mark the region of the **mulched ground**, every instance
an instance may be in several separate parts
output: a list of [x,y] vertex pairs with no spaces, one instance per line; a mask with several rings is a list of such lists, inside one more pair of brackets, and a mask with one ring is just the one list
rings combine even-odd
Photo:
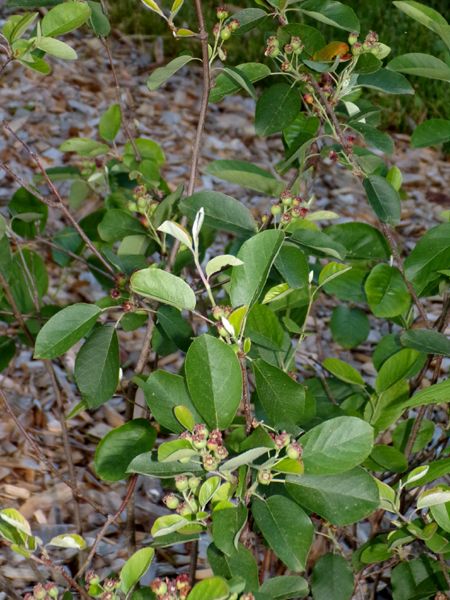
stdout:
[[[116,100],[113,83],[102,44],[93,39],[76,45],[82,61],[55,65],[52,77],[44,78],[15,66],[9,69],[0,83],[0,120],[6,120],[15,131],[44,157],[48,166],[59,165],[67,158],[56,149],[68,137],[93,135],[102,112]],[[123,98],[128,104],[139,135],[157,140],[164,148],[168,160],[163,173],[171,185],[186,183],[199,103],[199,73],[191,70],[189,77],[177,76],[162,90],[150,94],[145,85],[147,75],[155,65],[151,58],[153,51],[144,41],[114,38],[113,53],[123,90]],[[34,532],[45,541],[60,533],[74,531],[73,506],[70,489],[45,473],[9,418],[3,416],[0,421],[0,505],[17,507],[30,520]],[[403,220],[398,230],[408,250],[428,228],[439,223],[439,212],[450,207],[448,192],[450,165],[434,150],[410,150],[407,136],[396,136],[396,164],[403,170],[408,199],[403,202]],[[0,383],[22,421],[64,476],[67,470],[62,449],[61,430],[52,389],[42,362],[32,360],[30,351],[22,350],[11,367],[0,375]],[[232,97],[210,108],[201,155],[201,170],[214,158],[233,158],[251,161],[271,171],[282,155],[278,138],[261,139],[255,136],[252,120],[254,105],[250,98]],[[123,424],[123,400],[118,397],[94,413],[84,413],[68,422],[73,456],[78,479],[88,494],[110,512],[118,509],[125,486],[100,484],[93,475],[92,458],[96,444],[109,429]],[[376,223],[361,190],[349,173],[325,163],[314,187],[318,208],[336,211],[343,220],[352,219]],[[386,332],[373,330],[368,340],[356,353],[334,347],[327,329],[328,313],[312,324],[317,333],[307,338],[305,352],[316,357],[320,344],[326,355],[337,355],[361,367],[369,377],[374,368],[365,352]],[[157,481],[140,477],[136,498],[136,520],[138,524],[138,545],[147,542],[152,519],[166,512],[160,502],[162,491]],[[49,298],[62,304],[92,299],[100,290],[75,267],[65,274],[63,283],[52,272]],[[30,562],[3,548],[0,553],[0,574],[20,595],[41,575]],[[127,555],[122,526],[114,526],[99,547],[95,566],[102,575],[119,568]],[[216,180],[203,172],[198,186],[227,192],[246,203],[257,215],[268,208],[269,199]],[[0,159],[8,162],[18,174],[27,178],[31,173],[29,160],[17,144],[0,137]],[[181,546],[159,555],[149,575],[176,571],[190,560]],[[86,504],[81,504],[85,539],[92,541],[105,520]],[[122,342],[124,353],[134,359],[139,351],[143,332],[123,334]],[[57,375],[66,395],[67,407],[77,401],[75,388],[63,369],[55,365]],[[0,208],[2,212],[17,186],[0,171]],[[57,213],[50,218],[50,229],[56,231],[62,224]],[[73,368],[75,352],[69,352],[64,359],[68,372]],[[52,557],[71,558],[71,551],[52,550]],[[433,319],[439,308],[431,302],[427,307]],[[13,597],[11,589],[0,595],[0,600]],[[77,217],[81,218],[91,207],[80,207]],[[178,356],[166,358],[166,364],[176,363]],[[0,322],[0,336],[6,327]]]

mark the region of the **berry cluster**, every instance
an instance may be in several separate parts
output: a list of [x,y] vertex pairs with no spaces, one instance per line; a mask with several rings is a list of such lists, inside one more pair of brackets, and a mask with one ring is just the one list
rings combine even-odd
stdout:
[[218,430],[214,429],[210,433],[205,424],[196,424],[192,432],[186,431],[180,437],[190,442],[194,450],[198,451],[201,457],[203,468],[207,471],[213,471],[217,469],[220,462],[228,457],[228,452],[223,443],[222,433]]
[[150,587],[158,600],[186,600],[191,588],[189,582],[189,578],[187,574],[181,574],[174,579],[164,578],[157,578],[151,583]]
[[290,190],[285,190],[274,203],[271,208],[271,212],[274,217],[280,216],[281,224],[287,225],[294,219],[305,218],[309,211],[307,205],[302,197],[294,195]]
[[[276,434],[272,432],[269,433],[273,440],[276,447],[277,456],[284,448],[285,452],[285,458],[297,461],[302,464],[301,458],[302,456],[302,448],[298,442],[290,436],[287,432],[283,431],[282,433]],[[257,480],[260,485],[268,485],[272,482],[273,476],[273,471],[277,472],[277,462],[276,462],[270,466],[263,468],[258,471]]]
[[119,593],[120,582],[118,579],[110,578],[106,578],[101,583],[100,577],[93,571],[91,570],[86,572],[86,587],[90,595],[101,600],[119,600]]
[[218,21],[213,28],[213,34],[215,39],[214,48],[213,48],[211,60],[217,55],[222,61],[226,60],[226,51],[223,47],[224,42],[228,41],[233,33],[241,26],[237,19],[228,19],[229,15],[228,11],[223,7],[218,7],[216,10]]
[[351,33],[348,39],[348,42],[351,47],[354,56],[358,56],[365,53],[370,53],[380,59],[386,57],[386,47],[379,42],[378,34],[374,31],[370,31],[363,42],[358,41],[359,37],[359,33]]
[[39,583],[33,587],[33,593],[28,593],[24,595],[24,600],[50,600],[57,599],[59,594],[57,585],[53,582],[49,582],[45,584]]

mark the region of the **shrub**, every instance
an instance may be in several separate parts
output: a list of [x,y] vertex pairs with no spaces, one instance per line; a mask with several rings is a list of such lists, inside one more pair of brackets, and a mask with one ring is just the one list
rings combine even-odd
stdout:
[[[200,0],[195,1],[198,24],[178,22],[179,0],[167,11],[154,0],[143,0],[177,38],[192,38],[196,56],[184,53],[151,74],[147,83],[150,92],[164,85],[176,71],[202,60],[203,92],[188,184],[174,190],[161,174],[167,157],[156,140],[136,138],[121,97],[101,116],[97,139],[71,137],[60,149],[77,157],[78,165],[45,169],[40,156],[5,122],[4,135],[21,145],[36,167],[37,179],[26,183],[3,161],[0,165],[20,187],[9,203],[9,216],[0,220],[0,257],[1,315],[11,333],[1,338],[1,368],[6,368],[22,345],[33,348],[34,358],[45,366],[62,414],[64,407],[54,369],[63,355],[79,343],[72,378],[81,399],[66,416],[95,411],[118,394],[134,409],[138,389],[144,391],[149,415],[137,419],[129,409],[127,423],[108,432],[97,446],[93,464],[97,477],[105,482],[127,482],[122,505],[110,516],[84,492],[74,477],[66,481],[78,502],[88,502],[106,521],[75,574],[54,559],[52,547],[86,550],[88,544],[79,531],[57,536],[45,544],[34,534],[32,525],[13,507],[0,509],[0,533],[7,546],[63,580],[36,585],[28,598],[155,598],[192,600],[298,598],[346,600],[359,593],[375,593],[381,580],[395,600],[440,598],[450,587],[448,566],[450,488],[440,481],[450,470],[446,451],[445,420],[437,408],[449,401],[450,382],[441,379],[441,364],[450,353],[447,336],[450,223],[427,230],[405,258],[395,229],[401,222],[402,173],[393,163],[394,141],[379,125],[381,111],[365,97],[365,89],[402,96],[415,93],[405,74],[449,81],[450,67],[434,56],[417,52],[394,56],[374,31],[361,32],[358,18],[350,6],[325,0],[259,2],[232,15],[220,7],[212,31],[206,32]],[[208,105],[236,92],[255,98],[255,129],[259,136],[280,136],[285,154],[273,174],[242,160],[213,160],[207,172],[272,199],[271,211],[258,219],[240,200],[213,190],[196,191],[199,153]],[[100,3],[70,0],[56,5],[43,16],[27,12],[9,17],[3,28],[4,69],[23,66],[48,75],[52,58],[76,59],[75,49],[59,38],[85,25],[100,38],[112,66],[108,19]],[[89,568],[109,527],[131,505],[138,476],[160,479],[167,492],[163,499],[168,511],[151,525],[151,542],[130,555],[120,572],[104,580]],[[315,208],[314,182],[321,159],[352,173],[364,190],[376,224],[340,220],[340,214]],[[334,341],[344,349],[354,349],[367,340],[371,320],[388,331],[372,349],[373,378],[335,355],[319,360],[301,351],[312,330],[311,311],[334,300],[330,329]],[[52,268],[83,264],[105,291],[101,300],[60,306],[49,300],[46,256],[33,245],[43,240],[53,246]],[[153,580],[150,587],[139,584],[159,546],[191,544],[190,572]],[[263,31],[265,61],[229,66],[226,51],[254,29]],[[448,25],[440,14],[417,2],[403,1],[394,4],[449,45]],[[434,119],[419,125],[411,139],[414,147],[442,144],[450,139],[450,121]],[[102,206],[79,221],[65,202],[59,182],[70,181],[72,199],[102,198]],[[5,392],[0,393],[5,409],[52,477],[61,476],[17,417]],[[137,363],[131,366],[120,351],[123,331],[143,330],[143,343]],[[196,582],[198,539],[208,539],[207,557],[214,576]],[[61,211],[69,225],[52,236],[46,229],[48,211]],[[179,351],[179,372],[158,368],[158,358]],[[439,318],[430,319],[426,303],[431,296],[443,306]],[[433,410],[442,434],[422,434],[433,422],[424,418]],[[315,27],[315,21],[334,27],[331,38]],[[115,142],[121,129],[128,141],[122,146]],[[70,472],[75,472],[70,452],[66,456]],[[156,356],[148,374],[150,351]]]

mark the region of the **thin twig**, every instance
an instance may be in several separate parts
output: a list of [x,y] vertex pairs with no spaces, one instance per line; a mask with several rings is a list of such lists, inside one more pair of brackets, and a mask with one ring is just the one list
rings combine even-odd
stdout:
[[[201,0],[195,0],[195,6],[199,29],[199,38],[201,43],[202,53],[203,84],[202,89],[201,105],[197,125],[196,134],[194,139],[189,179],[187,191],[187,196],[191,196],[194,192],[199,162],[201,144],[207,113],[211,83],[211,79],[209,61],[208,36],[205,25]],[[181,243],[176,239],[171,250],[166,270],[170,271],[172,268]],[[188,221],[185,215],[182,219],[181,223],[184,227]]]
[[112,525],[120,516],[125,509],[133,494],[137,480],[137,475],[131,475],[127,488],[126,494],[118,510],[113,514],[108,516],[108,517],[102,528],[96,538],[89,554],[86,560],[76,575],[77,578],[83,574],[91,562],[95,554],[99,544],[105,535],[110,525]]
[[244,353],[238,353],[239,360],[242,376],[242,398],[244,413],[246,424],[246,434],[250,433],[252,426],[252,415],[250,403],[247,372],[246,365],[246,359]]
[[[339,121],[333,109],[318,83],[312,75],[308,80],[317,94],[334,128],[339,141],[352,165],[354,174],[361,180],[365,177],[363,172],[354,159],[352,149],[346,140]],[[387,223],[380,222],[381,228],[388,242],[391,253],[395,260],[398,268],[421,317],[425,323],[426,327],[430,326],[427,316],[422,304],[419,299],[413,285],[406,276],[402,259],[395,239],[391,228]]]
[[196,579],[196,574],[198,558],[198,541],[193,541],[191,544],[190,558],[189,569],[189,578],[191,587],[194,586]]
[[47,556],[43,556],[40,558],[32,554],[29,558],[38,564],[45,566],[51,570],[56,572],[62,576],[66,581],[72,589],[76,590],[81,597],[86,600],[90,600],[91,596],[77,583],[75,579],[70,576],[64,568],[64,567],[55,563]]
[[141,161],[142,159],[134,137],[132,134],[127,114],[127,108],[122,101],[120,84],[114,64],[113,58],[110,46],[106,38],[100,38],[102,44],[106,51],[111,71],[113,77],[116,94],[117,103],[118,103],[121,109],[122,117],[122,121],[126,135],[133,149],[134,154],[137,161]]
[[12,130],[6,122],[3,122],[3,129],[7,132],[18,142],[19,142],[37,166],[53,196],[57,202],[53,205],[58,207],[80,236],[84,241],[94,255],[98,258],[108,271],[113,273],[115,271],[98,250],[87,235],[66,206],[58,190],[49,176],[38,154]]
[[1,388],[0,390],[0,398],[2,401],[6,410],[25,439],[33,450],[36,458],[44,465],[45,469],[57,479],[69,487],[77,498],[87,503],[98,512],[103,515],[106,516],[102,508],[94,501],[90,499],[88,495],[81,493],[77,487],[73,487],[70,481],[63,478],[55,467],[46,456],[38,443],[25,428],[13,411],[5,394]]

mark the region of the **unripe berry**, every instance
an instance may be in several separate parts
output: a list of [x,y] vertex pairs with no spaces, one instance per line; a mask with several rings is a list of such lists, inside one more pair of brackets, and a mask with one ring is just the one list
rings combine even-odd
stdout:
[[293,201],[293,197],[292,193],[288,190],[286,190],[281,193],[280,198],[281,203],[285,206],[289,206],[291,205]]
[[116,299],[120,298],[121,295],[120,290],[116,289],[118,288],[114,288],[110,291],[110,295],[112,299]]
[[282,222],[286,224],[290,223],[292,219],[292,215],[291,214],[286,212],[285,214],[284,212],[281,218]]
[[363,51],[363,44],[359,43],[361,42],[356,42],[352,47],[352,52],[354,56],[356,56],[360,55]]
[[119,581],[115,579],[111,578],[106,578],[103,583],[103,587],[105,591],[113,591],[118,587]]
[[265,50],[265,56],[267,56],[273,58],[277,57],[279,55],[280,51],[278,46],[276,45],[268,45]]
[[298,442],[294,441],[287,447],[286,452],[287,455],[290,459],[297,460],[301,457],[302,453],[302,449]]
[[177,509],[177,513],[181,515],[182,516],[190,516],[192,513],[193,512],[191,508],[186,502],[181,502]]
[[273,477],[271,472],[267,469],[263,469],[258,472],[258,482],[262,485],[269,485],[271,482]]
[[98,575],[92,570],[88,570],[86,574],[86,581],[88,584],[95,585],[100,583],[100,579]]
[[290,435],[283,431],[283,432],[275,436],[274,440],[275,444],[278,449],[281,449],[287,446],[290,442]]
[[53,583],[52,582],[48,582],[48,583],[44,585],[46,592],[50,598],[57,599],[58,597],[58,590],[57,586]]
[[293,53],[294,49],[292,45],[290,44],[286,44],[284,47],[284,51],[286,54],[290,54]]
[[222,20],[226,19],[229,15],[229,14],[225,8],[223,7],[218,7],[216,10],[217,19]]
[[180,503],[180,501],[176,495],[172,493],[165,495],[162,502],[170,509],[173,510],[177,509]]
[[129,301],[125,301],[122,305],[122,310],[125,312],[129,312],[133,310],[133,304]]
[[291,45],[295,53],[299,53],[303,51],[304,47],[301,40],[298,36],[293,36],[290,41],[290,45]]
[[178,491],[182,492],[187,490],[189,486],[187,476],[183,475],[179,475],[175,477],[175,486]]
[[204,469],[209,472],[215,470],[217,467],[219,462],[213,455],[209,454],[205,454],[202,460]]
[[43,600],[45,599],[47,594],[45,589],[43,585],[39,582],[33,589],[33,595],[36,600]]
[[281,70],[285,72],[286,72],[290,71],[292,67],[291,68],[291,63],[288,61],[284,61],[281,65]]
[[193,493],[197,493],[198,489],[201,484],[201,479],[198,477],[193,476],[189,478],[188,482],[189,488]]
[[161,596],[167,593],[168,588],[166,582],[159,578],[157,578],[151,583],[150,587],[153,592],[158,596]]
[[229,22],[229,26],[232,32],[236,31],[240,27],[240,23],[237,19],[233,19]]
[[305,94],[303,97],[304,102],[307,104],[312,105],[314,101],[312,94]]
[[220,34],[221,39],[224,41],[226,41],[230,39],[231,35],[231,29],[227,26],[223,28]]
[[277,216],[277,215],[281,214],[282,210],[280,206],[278,205],[273,205],[271,208],[271,212],[273,216]]
[[357,32],[351,32],[348,38],[348,43],[351,47],[352,46],[357,42],[359,35]]
[[216,458],[220,460],[223,460],[227,458],[229,453],[228,453],[227,449],[223,446],[219,446],[215,451],[214,453]]

